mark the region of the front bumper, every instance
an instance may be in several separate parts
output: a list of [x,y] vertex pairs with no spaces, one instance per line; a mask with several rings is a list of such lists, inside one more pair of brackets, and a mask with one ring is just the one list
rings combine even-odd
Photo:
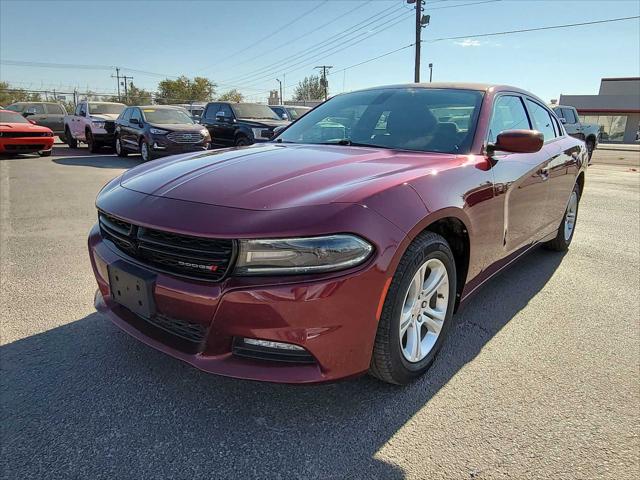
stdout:
[[[368,370],[376,332],[379,309],[387,283],[389,265],[402,234],[375,213],[369,211],[364,214],[378,218],[369,218],[370,234],[378,230],[382,233],[383,244],[376,244],[376,254],[363,265],[352,270],[314,277],[252,278],[231,277],[216,283],[187,279],[157,271],[153,295],[159,315],[198,326],[206,333],[197,345],[185,345],[184,341],[136,315],[114,301],[111,295],[105,266],[127,258],[109,242],[102,239],[97,226],[92,229],[89,238],[90,257],[98,285],[95,301],[96,309],[110,318],[117,326],[144,343],[207,372],[244,379],[290,383],[313,383],[330,381],[362,374]],[[314,359],[313,363],[300,363],[248,358],[234,354],[233,344],[239,337],[287,343],[303,347]],[[214,218],[223,212],[211,212]]]
[[0,153],[32,153],[40,151],[48,151],[53,147],[54,137],[26,137],[4,138],[0,139]]
[[150,138],[149,144],[154,153],[158,155],[170,155],[193,152],[209,150],[210,142],[210,138],[205,138],[202,142],[194,143],[180,143],[174,142],[160,136],[155,136]]

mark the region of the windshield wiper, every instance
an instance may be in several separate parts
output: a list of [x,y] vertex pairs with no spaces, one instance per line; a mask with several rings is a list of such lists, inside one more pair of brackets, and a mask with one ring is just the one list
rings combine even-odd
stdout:
[[325,142],[321,144],[329,145],[352,146],[362,147],[381,148],[391,148],[386,146],[354,142],[349,139],[342,139],[336,142]]

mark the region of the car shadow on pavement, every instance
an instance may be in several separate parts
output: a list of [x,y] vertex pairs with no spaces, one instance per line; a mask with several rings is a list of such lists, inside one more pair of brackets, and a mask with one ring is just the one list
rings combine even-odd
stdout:
[[71,166],[84,166],[100,168],[123,168],[127,169],[139,165],[141,161],[140,157],[125,158],[96,154],[92,156],[75,156],[59,158],[54,158],[52,161],[57,164]]
[[[206,374],[147,347],[123,333],[97,313],[57,328],[9,344],[1,348],[2,450],[5,478],[361,478],[398,479],[406,477],[403,468],[375,456],[420,409],[427,408],[430,400],[459,370],[474,359],[487,343],[544,287],[562,261],[563,255],[537,249],[486,286],[455,316],[456,322],[445,345],[428,374],[406,388],[386,385],[368,377],[319,386],[290,386],[234,380]],[[429,442],[427,429],[424,438],[415,441]]]

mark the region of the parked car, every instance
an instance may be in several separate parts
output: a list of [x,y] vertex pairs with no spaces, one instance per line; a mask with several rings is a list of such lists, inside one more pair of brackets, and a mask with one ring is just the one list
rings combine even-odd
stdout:
[[[99,220],[89,234],[90,257],[97,282],[96,307],[129,334],[159,350],[211,373],[257,380],[297,383],[330,381],[369,372],[383,381],[402,385],[426,372],[451,329],[453,312],[494,275],[539,244],[560,252],[568,249],[573,238],[588,156],[584,143],[567,135],[565,128],[539,98],[519,88],[489,85],[433,84],[374,88],[335,96],[289,126],[272,143],[175,157],[132,168],[106,185],[96,198]],[[455,106],[466,112],[466,121],[450,122],[449,110]],[[339,117],[347,120],[342,131],[333,127]]]
[[215,102],[209,102],[206,107],[201,122],[210,132],[213,146],[244,146],[267,141],[273,136],[273,131],[276,127],[290,123],[279,118],[267,105],[247,103]]
[[59,136],[62,141],[64,141],[64,117],[67,113],[66,109],[61,103],[53,102],[17,102],[8,106],[6,109],[12,111],[22,114],[24,117],[34,121],[38,125],[46,127],[52,130],[55,136]]
[[277,105],[270,105],[270,107],[278,116],[280,118],[284,120],[294,121],[311,110],[311,107],[299,106]]
[[77,104],[74,114],[64,116],[64,124],[66,143],[72,148],[78,148],[78,142],[82,142],[86,143],[92,153],[96,153],[104,146],[113,146],[115,137],[115,120],[126,107],[123,103],[105,102],[82,101]]
[[50,128],[37,125],[32,121],[25,118],[15,111],[4,110],[0,110],[0,154],[5,155],[28,153],[37,153],[41,156],[50,156],[52,152],[52,148],[54,141],[54,134]]
[[132,152],[140,152],[144,162],[160,156],[181,153],[207,150],[210,145],[211,139],[207,129],[195,123],[182,107],[168,106],[134,106],[125,109],[116,121],[115,130],[115,148],[118,155],[123,157]]
[[206,103],[189,103],[185,104],[177,104],[176,106],[182,107],[187,111],[194,121],[194,122],[199,123],[205,108]]
[[552,109],[563,124],[568,134],[585,142],[589,153],[589,161],[594,151],[597,146],[599,139],[600,126],[596,124],[581,123],[578,113],[575,107],[560,105],[553,105]]

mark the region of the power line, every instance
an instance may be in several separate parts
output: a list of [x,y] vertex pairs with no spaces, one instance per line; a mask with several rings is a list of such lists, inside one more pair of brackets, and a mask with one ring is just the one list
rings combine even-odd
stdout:
[[203,71],[211,69],[213,67],[225,62],[225,61],[229,59],[234,58],[238,55],[254,47],[258,44],[268,39],[281,32],[293,24],[317,10],[325,4],[326,4],[328,0],[324,0],[319,4],[292,20],[288,23],[284,25],[279,27],[271,33],[247,46],[227,56],[217,62],[216,64],[208,66],[198,70],[199,71]]
[[622,21],[640,18],[640,16],[632,16],[628,17],[623,17],[611,19],[593,21],[549,26],[515,30],[496,32],[477,34],[472,34],[460,36],[447,37],[439,38],[422,42],[433,43],[441,41],[471,38],[477,38],[503,35],[527,32],[576,27],[581,26],[599,24]]
[[[321,49],[333,43],[340,42],[345,38],[360,30],[380,21],[398,12],[397,5],[393,5],[378,12],[332,36],[328,39],[316,44],[312,49],[303,49],[276,62],[254,71],[249,77],[263,76],[267,72],[271,72],[267,75],[271,76],[274,71],[280,71],[289,63],[300,58],[307,56],[316,50]],[[231,81],[243,77],[246,79],[246,77],[239,75],[230,77]],[[395,10],[395,12],[390,12],[390,10]]]

